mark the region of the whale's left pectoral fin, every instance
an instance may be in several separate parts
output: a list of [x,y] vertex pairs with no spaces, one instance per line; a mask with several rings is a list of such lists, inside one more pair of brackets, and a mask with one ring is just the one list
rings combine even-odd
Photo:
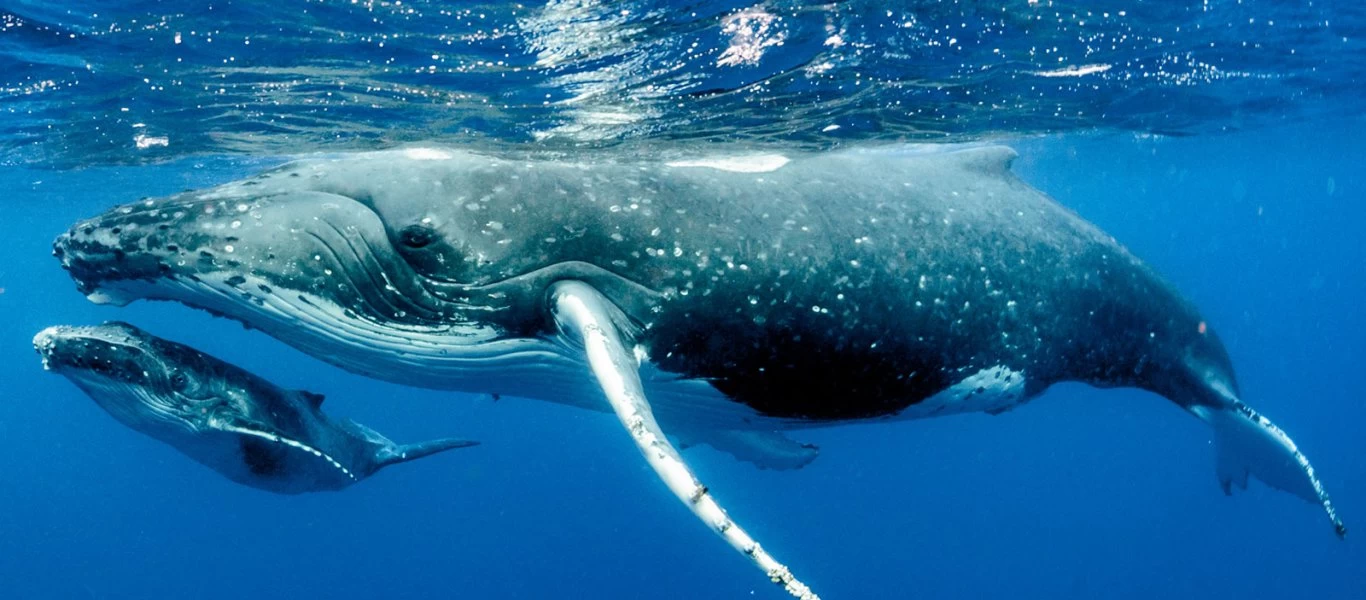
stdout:
[[591,370],[613,410],[651,466],[666,485],[700,519],[735,548],[747,556],[775,582],[796,598],[818,599],[808,587],[796,578],[786,566],[774,559],[734,521],[730,518],[692,472],[656,422],[641,383],[636,356],[628,342],[629,320],[612,302],[587,283],[572,280],[555,283],[550,290],[550,306],[562,334],[581,343]]
[[1287,434],[1268,419],[1240,401],[1230,398],[1228,406],[1215,407],[1199,405],[1190,407],[1190,411],[1212,426],[1216,448],[1216,471],[1221,487],[1226,494],[1231,494],[1234,487],[1246,489],[1249,474],[1273,488],[1289,492],[1308,501],[1322,506],[1339,537],[1345,537],[1346,529],[1309,461]]

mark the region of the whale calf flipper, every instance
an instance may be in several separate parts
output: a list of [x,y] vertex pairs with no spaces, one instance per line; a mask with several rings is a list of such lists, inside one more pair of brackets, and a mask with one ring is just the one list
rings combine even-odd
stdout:
[[1246,489],[1249,474],[1271,487],[1291,493],[1310,502],[1320,504],[1333,525],[1335,532],[1340,538],[1345,537],[1346,528],[1309,461],[1287,434],[1268,419],[1241,401],[1229,399],[1225,406],[1212,407],[1201,405],[1192,406],[1189,410],[1213,427],[1216,456],[1216,473],[1224,493],[1231,495],[1234,487]]
[[582,345],[589,366],[613,410],[655,472],[671,491],[699,518],[794,597],[806,600],[818,600],[818,596],[792,574],[789,568],[772,557],[727,514],[692,472],[655,420],[639,376],[637,360],[616,324],[627,318],[604,296],[587,283],[570,280],[556,283],[549,290],[551,310],[562,334],[575,339]]
[[762,469],[783,470],[799,469],[809,464],[819,456],[819,449],[816,445],[800,442],[776,431],[717,430],[700,431],[684,430],[675,435],[683,449],[696,445],[705,445]]

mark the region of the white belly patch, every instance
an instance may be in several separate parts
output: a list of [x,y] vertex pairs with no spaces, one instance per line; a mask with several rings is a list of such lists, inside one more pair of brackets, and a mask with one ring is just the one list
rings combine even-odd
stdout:
[[915,419],[954,414],[977,412],[998,413],[1015,407],[1025,401],[1025,373],[1002,366],[994,366],[980,371],[967,377],[958,383],[901,411],[895,418]]
[[[819,421],[763,416],[751,407],[727,398],[703,380],[674,378],[647,363],[642,363],[642,376],[653,405],[660,418],[681,427],[733,429],[798,429],[838,425],[850,421]],[[917,419],[976,412],[997,413],[1012,409],[1026,400],[1026,379],[1024,373],[1002,366],[994,366],[980,371],[941,391],[886,418],[891,419]]]

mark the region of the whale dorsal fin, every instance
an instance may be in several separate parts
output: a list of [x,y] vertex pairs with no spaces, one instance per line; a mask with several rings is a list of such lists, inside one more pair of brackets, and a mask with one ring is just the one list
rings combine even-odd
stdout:
[[298,396],[315,409],[320,409],[325,399],[324,395],[305,390],[298,390],[297,392]]
[[993,145],[968,148],[954,151],[950,153],[964,169],[994,175],[1002,175],[1009,172],[1013,162],[1018,156],[1017,151],[1005,146]]
[[936,173],[946,167],[997,177],[1009,176],[1011,167],[1018,154],[1014,149],[1001,145],[967,145],[949,146],[934,144],[913,144],[909,145],[850,151],[849,155],[860,161],[864,157],[875,157],[888,161],[890,166],[899,166],[904,158],[912,161],[906,166],[912,169],[922,169]]

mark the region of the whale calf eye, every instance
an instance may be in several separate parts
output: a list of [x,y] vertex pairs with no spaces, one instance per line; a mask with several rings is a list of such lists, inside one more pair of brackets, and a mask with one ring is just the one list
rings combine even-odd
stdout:
[[400,231],[399,238],[400,243],[407,247],[416,249],[426,247],[434,241],[436,234],[431,228],[421,225],[411,225]]
[[188,380],[185,374],[181,372],[176,372],[171,375],[170,380],[173,389],[177,391],[183,391],[187,386]]

